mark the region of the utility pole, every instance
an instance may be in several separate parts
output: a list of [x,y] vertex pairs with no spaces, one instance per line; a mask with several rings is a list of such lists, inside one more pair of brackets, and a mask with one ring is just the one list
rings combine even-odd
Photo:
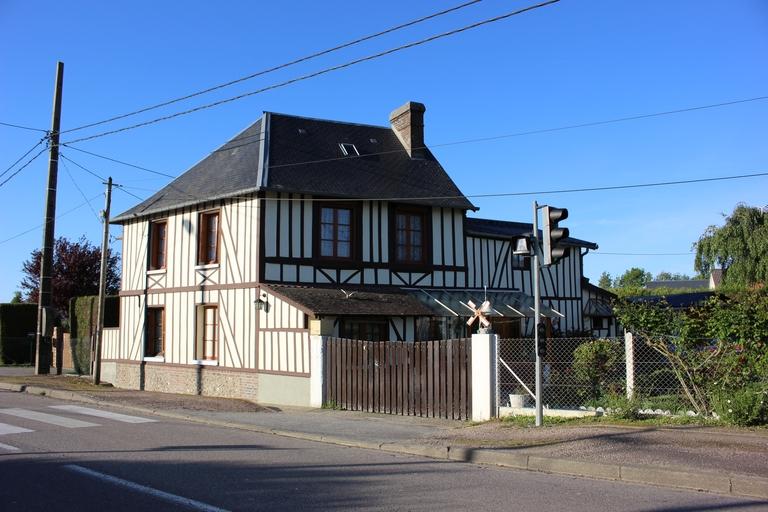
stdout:
[[108,177],[107,184],[105,209],[103,213],[103,234],[101,254],[101,260],[98,305],[98,319],[96,343],[94,354],[93,383],[96,385],[100,384],[101,362],[101,357],[104,326],[106,283],[108,263],[109,243],[109,227],[112,185],[113,187],[112,177]]
[[59,150],[59,139],[64,67],[63,62],[57,62],[56,80],[54,96],[51,131],[49,135],[50,152],[43,239],[41,254],[41,270],[39,286],[39,294],[38,317],[36,337],[36,351],[35,374],[49,374],[51,364],[53,313],[51,306],[52,300],[52,277],[54,242],[54,238]]

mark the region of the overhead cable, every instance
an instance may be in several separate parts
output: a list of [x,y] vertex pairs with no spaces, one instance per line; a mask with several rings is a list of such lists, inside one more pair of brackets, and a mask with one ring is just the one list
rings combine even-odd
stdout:
[[382,57],[391,54],[408,49],[496,22],[559,2],[561,0],[551,0],[533,5],[449,31],[360,58],[291,79],[232,97],[224,99],[179,112],[121,128],[107,131],[67,141],[63,144],[73,144],[135,129],[218,106],[300,82]]
[[104,124],[129,117],[173,104],[224,88],[298,64],[382,36],[464,8],[478,3],[483,0],[472,0],[462,4],[398,25],[382,31],[359,38],[294,60],[253,73],[243,77],[196,92],[124,114],[119,115],[100,121],[61,131],[60,133],[68,133]]

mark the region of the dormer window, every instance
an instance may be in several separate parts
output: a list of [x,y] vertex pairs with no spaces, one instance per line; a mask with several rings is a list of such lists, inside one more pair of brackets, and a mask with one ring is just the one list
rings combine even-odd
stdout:
[[346,156],[359,156],[360,154],[355,145],[351,143],[339,143],[339,146],[343,155]]

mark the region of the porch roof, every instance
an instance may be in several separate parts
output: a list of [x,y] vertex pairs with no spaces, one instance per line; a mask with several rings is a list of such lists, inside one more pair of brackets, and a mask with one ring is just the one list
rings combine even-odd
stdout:
[[[457,289],[436,289],[418,288],[409,290],[416,298],[436,311],[439,316],[452,316],[465,317],[472,316],[475,310],[467,304],[471,300],[478,308],[486,298],[491,304],[491,312],[486,316],[493,317],[533,318],[535,314],[535,303],[533,298],[520,291],[510,290]],[[561,313],[552,308],[542,304],[539,312],[544,316],[552,318],[565,317]]]
[[[479,308],[486,296],[491,303],[492,310],[488,317],[530,318],[534,317],[534,299],[520,291],[508,290],[457,289],[445,289],[377,287],[319,287],[288,285],[266,284],[264,288],[289,301],[309,314],[320,316],[440,316],[471,317],[475,311],[467,304],[470,300]],[[565,316],[554,309],[542,304],[541,315],[554,318]]]

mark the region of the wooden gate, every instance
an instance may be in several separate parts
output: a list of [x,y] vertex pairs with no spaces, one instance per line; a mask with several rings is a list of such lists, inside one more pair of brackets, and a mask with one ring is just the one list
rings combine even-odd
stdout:
[[376,342],[331,338],[325,338],[325,404],[329,406],[350,410],[402,415],[456,419],[471,419],[471,344],[469,339],[444,340],[417,342],[386,341]]

